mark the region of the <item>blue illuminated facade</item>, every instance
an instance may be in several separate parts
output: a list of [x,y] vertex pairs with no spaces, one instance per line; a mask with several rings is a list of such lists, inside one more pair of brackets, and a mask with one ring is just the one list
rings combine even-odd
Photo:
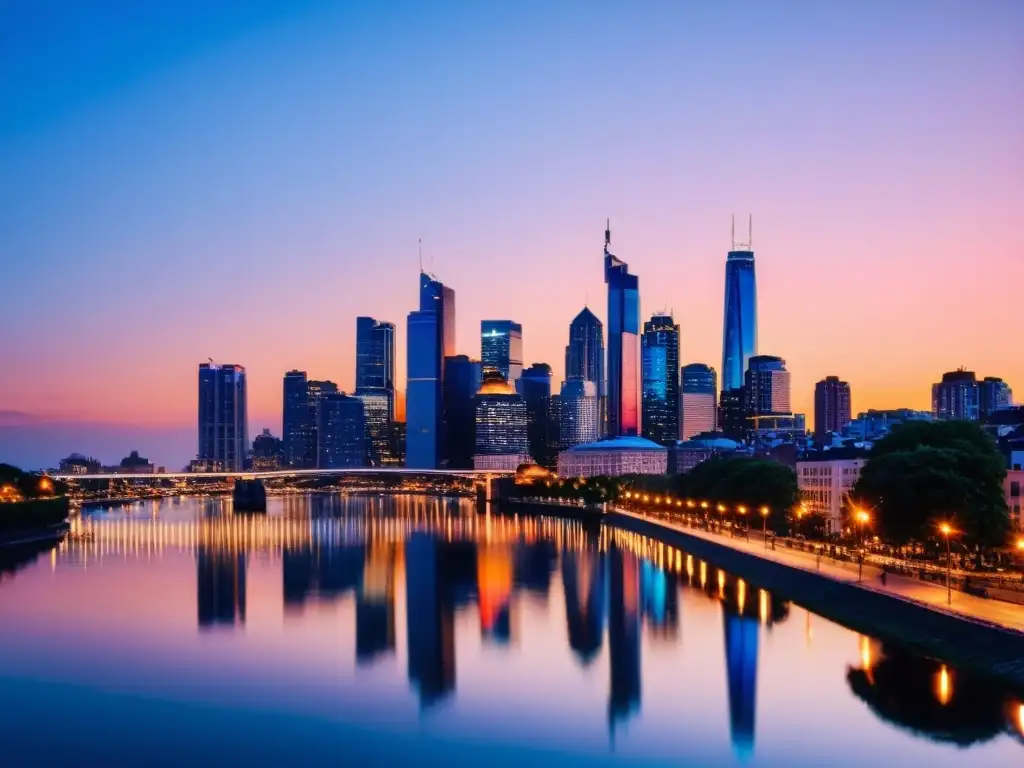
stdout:
[[490,367],[498,370],[509,384],[516,386],[522,374],[523,368],[522,341],[522,328],[520,324],[509,320],[482,320],[481,325],[481,362],[485,368]]
[[747,244],[743,249],[737,246],[727,254],[724,304],[722,376],[720,384],[723,391],[738,389],[744,385],[744,377],[750,358],[757,354],[757,302],[754,253]]
[[680,392],[679,387],[679,327],[670,315],[655,315],[644,326],[642,342],[642,436],[655,442],[666,445],[679,439]]
[[638,369],[640,321],[640,303],[638,277],[629,273],[627,264],[619,259],[610,252],[610,224],[605,233],[604,263],[605,279],[608,289],[607,434],[612,437],[624,435],[638,435],[639,415],[640,378]]

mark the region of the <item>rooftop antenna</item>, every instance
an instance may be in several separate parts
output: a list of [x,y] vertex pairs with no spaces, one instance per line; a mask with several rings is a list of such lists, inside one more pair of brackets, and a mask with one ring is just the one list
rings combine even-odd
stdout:
[[422,239],[418,237],[418,247],[419,269],[422,274],[423,272],[422,246]]
[[610,217],[606,221],[605,241],[605,245],[606,251],[610,244],[611,237],[610,222]]

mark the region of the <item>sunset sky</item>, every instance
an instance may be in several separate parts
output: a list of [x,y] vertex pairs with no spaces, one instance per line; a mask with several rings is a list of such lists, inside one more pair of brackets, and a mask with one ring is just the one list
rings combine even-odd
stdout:
[[113,462],[135,447],[157,462],[179,467],[195,454],[196,366],[208,358],[247,367],[251,430],[281,430],[281,375],[293,367],[352,387],[356,315],[370,315],[398,325],[399,380],[404,388],[406,314],[417,305],[417,239],[427,266],[456,291],[458,351],[478,356],[480,319],[509,318],[523,324],[525,362],[548,361],[561,381],[568,322],[586,304],[606,318],[601,252],[605,219],[611,217],[614,250],[639,275],[643,315],[669,308],[682,327],[681,360],[721,366],[722,299],[730,217],[754,216],[761,352],[783,356],[792,372],[794,406],[811,414],[814,381],[832,373],[851,382],[854,409],[930,406],[930,383],[957,366],[1005,378],[1024,398],[1024,226],[1024,4],[1012,0],[859,2],[318,2],[303,0],[210,3],[18,0],[0,5],[0,461],[49,467],[73,450]]

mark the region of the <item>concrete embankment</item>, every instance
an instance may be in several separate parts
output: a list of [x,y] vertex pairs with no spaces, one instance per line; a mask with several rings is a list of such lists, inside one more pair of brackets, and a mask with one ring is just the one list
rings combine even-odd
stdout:
[[827,576],[770,560],[651,521],[610,511],[605,518],[605,523],[662,541],[771,592],[858,632],[911,649],[987,676],[996,677],[1024,689],[1024,633],[934,609],[908,599],[863,588],[854,583],[838,581]]

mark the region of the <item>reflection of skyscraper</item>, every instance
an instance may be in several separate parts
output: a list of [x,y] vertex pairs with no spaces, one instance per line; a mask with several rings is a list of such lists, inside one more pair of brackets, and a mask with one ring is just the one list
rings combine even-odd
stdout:
[[516,386],[523,369],[522,340],[522,328],[520,324],[507,320],[482,320],[481,325],[481,360],[484,367],[490,367],[498,370],[509,384]]
[[738,389],[744,385],[744,377],[750,358],[757,354],[757,302],[754,254],[751,243],[753,226],[747,243],[741,244],[735,242],[735,226],[733,226],[733,249],[728,252],[726,266],[723,335],[723,357],[721,387],[723,391]]
[[364,571],[365,551],[363,546],[338,546],[314,540],[310,545],[299,547],[285,547],[282,557],[283,594],[286,612],[300,608],[307,602],[337,600],[345,591],[358,587]]
[[369,663],[381,654],[395,651],[394,610],[394,577],[395,555],[394,547],[391,543],[369,545],[361,584],[357,593],[356,608],[356,656],[359,663]]
[[504,644],[512,640],[511,612],[511,603],[513,580],[513,561],[511,549],[506,545],[496,545],[480,544],[477,553],[477,587],[479,606],[481,633],[485,639],[492,639]]
[[670,639],[675,638],[678,632],[679,615],[678,600],[678,588],[676,575],[658,567],[646,559],[641,566],[641,593],[643,601],[643,615],[645,625],[649,626],[652,634],[657,637]]
[[609,723],[613,733],[616,721],[626,718],[639,708],[641,695],[640,620],[640,590],[638,569],[636,559],[631,553],[625,552],[613,544],[608,551],[609,571],[609,636],[610,670]]
[[605,269],[605,281],[608,286],[608,434],[614,436],[638,434],[640,384],[638,366],[640,319],[640,302],[637,276],[629,274],[627,264],[619,259],[610,252],[610,224],[605,233],[604,263]]
[[756,693],[759,629],[758,618],[739,616],[728,603],[723,603],[724,635],[730,717],[730,731],[734,749],[741,757],[753,754],[755,733]]
[[422,706],[429,706],[453,691],[455,685],[454,611],[450,598],[445,592],[441,570],[441,543],[427,534],[414,533],[405,541],[408,668],[410,682],[417,689]]
[[234,553],[200,544],[197,554],[197,598],[198,624],[201,630],[219,625],[232,626],[245,623],[246,611],[246,560],[243,552]]
[[603,636],[605,609],[605,584],[603,556],[598,551],[584,550],[579,552],[567,551],[562,553],[562,578],[565,596],[567,627],[570,647],[583,664],[591,663],[600,650]]

